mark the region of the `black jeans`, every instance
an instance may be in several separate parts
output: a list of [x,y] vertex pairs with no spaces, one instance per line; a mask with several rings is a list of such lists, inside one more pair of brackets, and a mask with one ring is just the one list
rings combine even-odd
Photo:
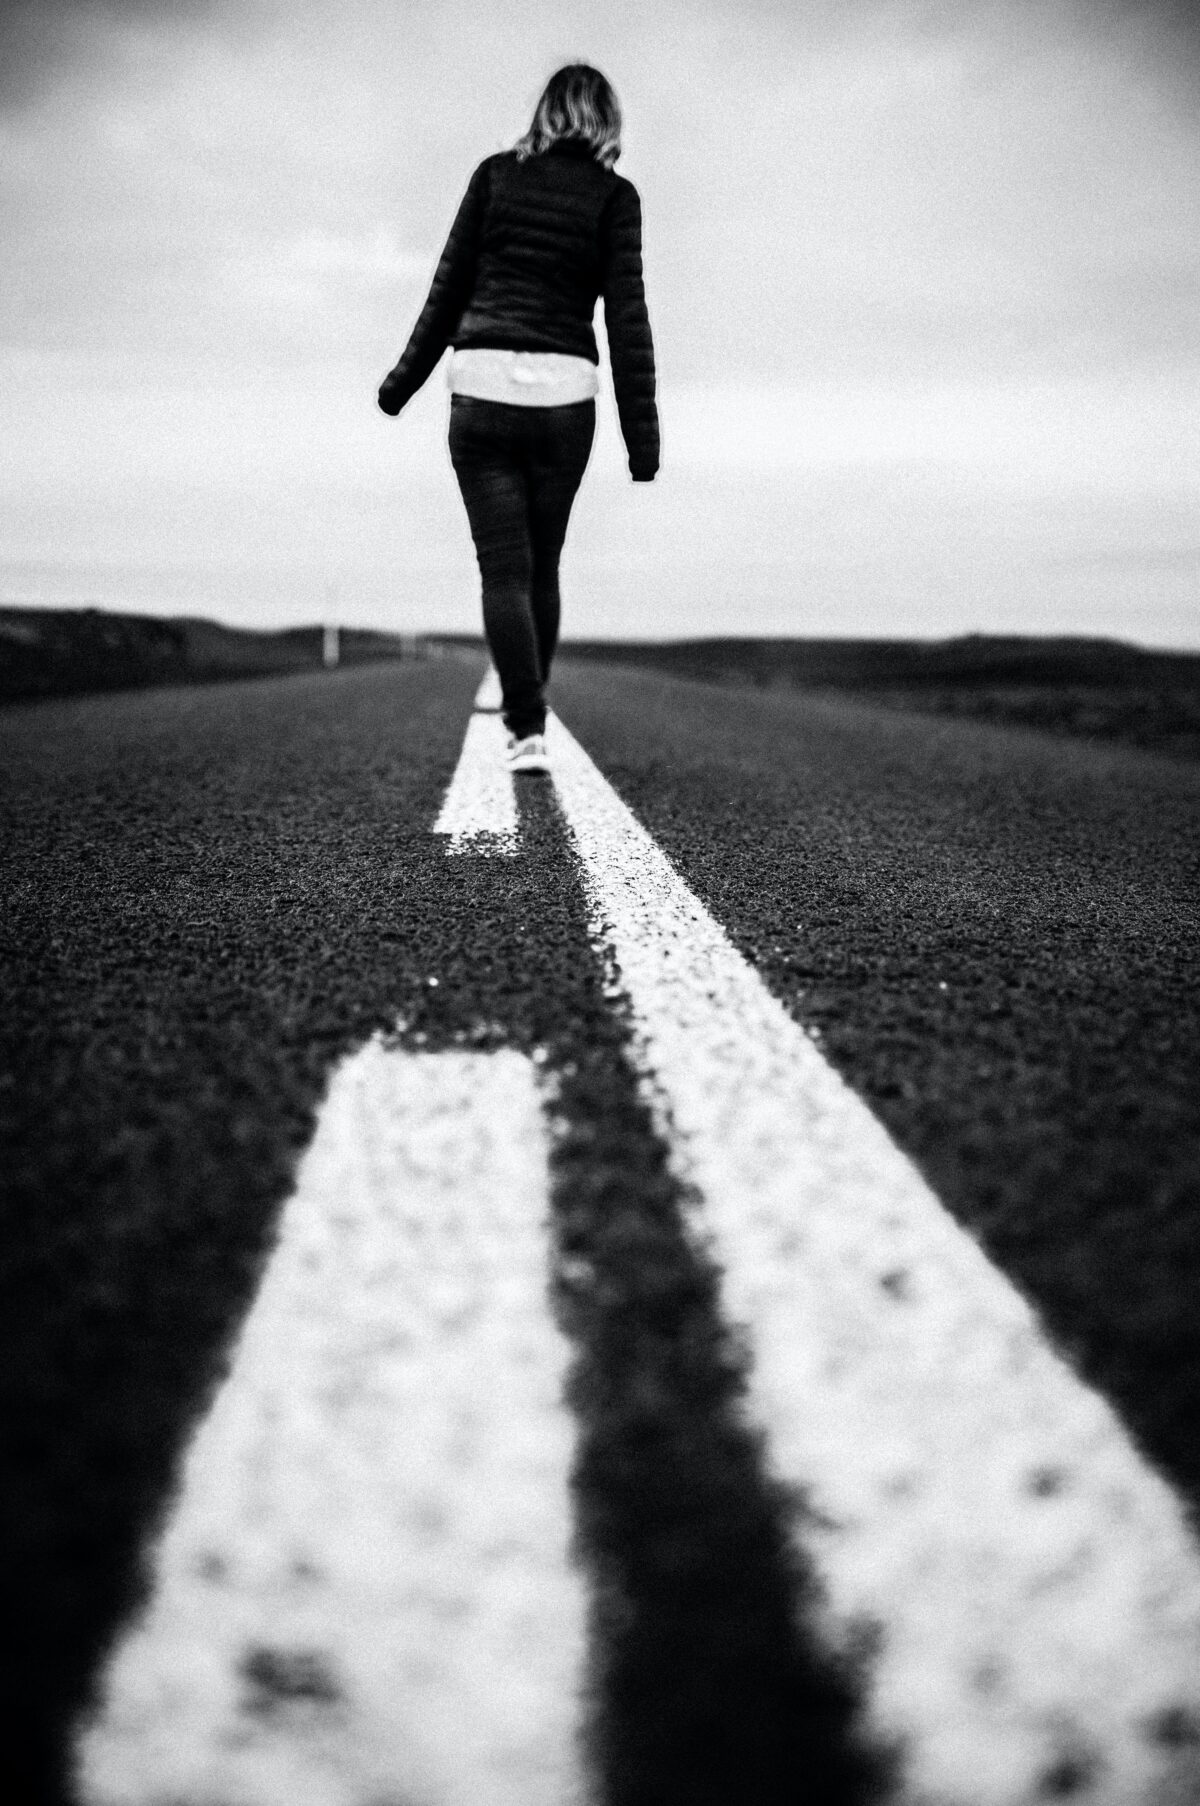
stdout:
[[481,574],[484,629],[501,685],[504,723],[517,738],[544,731],[546,708],[544,690],[558,638],[560,611],[558,567],[573,501],[588,461],[595,428],[594,400],[552,407],[533,407],[493,402],[455,394],[451,398],[449,450],[468,516]]

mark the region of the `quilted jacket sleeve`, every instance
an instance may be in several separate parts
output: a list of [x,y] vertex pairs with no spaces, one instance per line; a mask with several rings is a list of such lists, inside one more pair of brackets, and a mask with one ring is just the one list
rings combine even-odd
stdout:
[[639,195],[630,182],[622,180],[605,209],[602,238],[603,277],[602,290],[615,396],[631,474],[635,481],[650,481],[658,470],[660,449],[653,345],[644,292],[641,241],[641,209]]
[[427,380],[449,343],[472,291],[486,188],[486,166],[481,164],[474,172],[458,210],[423,307],[400,359],[379,388],[379,406],[386,412],[395,416]]

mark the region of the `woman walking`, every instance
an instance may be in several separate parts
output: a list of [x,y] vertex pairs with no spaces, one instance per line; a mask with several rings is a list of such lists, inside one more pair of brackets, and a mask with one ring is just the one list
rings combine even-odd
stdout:
[[480,568],[485,633],[500,680],[511,770],[546,771],[545,688],[558,638],[560,609],[558,568],[571,508],[589,457],[595,427],[598,351],[592,322],[597,299],[602,297],[617,408],[633,481],[652,481],[659,466],[659,439],[653,349],[642,278],[640,201],[635,187],[612,169],[620,153],[621,115],[606,77],[586,64],[572,64],[550,77],[528,130],[512,149],[486,158],[473,173],[409,343],[378,391],[380,408],[397,415],[451,345],[449,451],[465,505]]

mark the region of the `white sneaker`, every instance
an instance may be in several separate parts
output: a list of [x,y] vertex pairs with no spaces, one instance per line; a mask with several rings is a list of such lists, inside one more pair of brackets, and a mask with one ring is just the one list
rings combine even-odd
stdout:
[[550,766],[544,737],[540,734],[533,734],[520,739],[510,735],[507,747],[507,759],[508,769],[515,774],[526,773],[549,773]]

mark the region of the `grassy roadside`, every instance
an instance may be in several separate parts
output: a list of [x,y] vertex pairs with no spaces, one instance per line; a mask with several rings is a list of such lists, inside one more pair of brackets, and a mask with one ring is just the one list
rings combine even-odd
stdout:
[[[1063,637],[999,637],[973,635],[945,641],[713,638],[657,642],[567,641],[562,657],[641,667],[700,682],[850,696],[891,708],[1025,726],[1060,736],[1123,744],[1186,760],[1200,759],[1200,654],[1144,649],[1117,641]],[[196,618],[166,619],[90,609],[60,610],[0,606],[0,703],[95,691],[273,675],[319,669],[323,662],[323,630],[318,625],[258,633]],[[364,629],[341,629],[338,662],[349,664],[483,649],[479,636],[450,634],[396,635]]]
[[[320,669],[323,663],[324,633],[321,626],[306,626],[279,632],[259,632],[230,628],[213,621],[194,618],[163,618],[98,610],[1,607],[0,612],[0,703],[153,685],[219,681]],[[339,633],[339,663],[423,656],[429,651],[422,639],[345,627]]]
[[1200,654],[1145,650],[1122,642],[1076,638],[1004,638],[973,635],[945,641],[711,639],[640,645],[574,641],[563,649],[573,657],[635,664],[701,682],[846,695],[893,708],[1024,726],[1068,737],[1114,742],[1189,760],[1200,759]]

